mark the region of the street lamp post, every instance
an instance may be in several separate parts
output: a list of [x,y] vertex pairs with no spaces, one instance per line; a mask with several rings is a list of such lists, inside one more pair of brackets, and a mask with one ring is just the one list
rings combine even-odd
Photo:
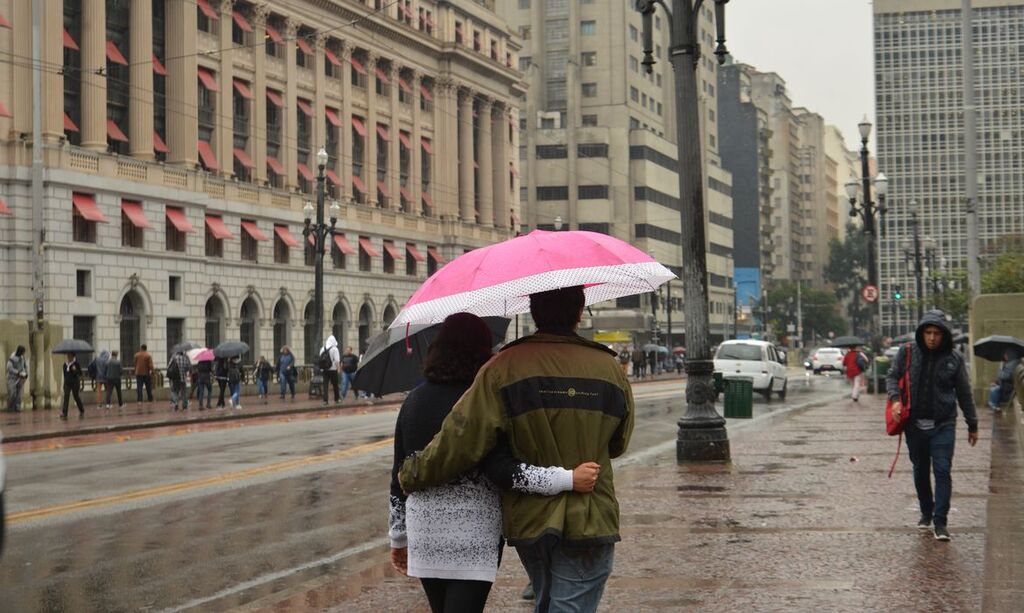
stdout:
[[904,251],[907,258],[912,260],[915,278],[916,302],[917,318],[919,322],[923,318],[924,306],[923,271],[923,258],[917,202],[911,199],[910,208],[911,223],[913,231],[912,236],[912,247]]
[[[683,284],[687,356],[685,366],[687,376],[685,413],[678,423],[677,462],[726,461],[730,459],[729,443],[724,420],[714,408],[715,391],[712,382],[713,364],[710,354],[705,217],[702,180],[703,166],[701,153],[705,146],[701,139],[696,70],[700,61],[700,41],[698,35],[698,22],[703,0],[637,0],[636,5],[643,18],[643,64],[650,75],[654,63],[653,18],[657,3],[669,14],[670,34],[669,56],[674,73],[677,134],[679,195],[682,202],[681,219],[682,278]],[[726,55],[724,25],[726,0],[714,0],[717,43],[715,53],[722,64]]]
[[[323,346],[324,303],[323,292],[323,263],[325,247],[328,237],[333,237],[340,207],[336,200],[330,205],[330,225],[326,224],[324,219],[325,189],[325,169],[330,157],[324,148],[320,148],[316,155],[318,170],[316,192],[315,223],[313,222],[314,210],[313,204],[307,201],[303,209],[304,215],[303,237],[307,239],[312,235],[314,252],[314,314],[315,336],[317,343]],[[326,390],[323,384],[322,374],[320,377],[320,390],[322,397],[326,397]]]

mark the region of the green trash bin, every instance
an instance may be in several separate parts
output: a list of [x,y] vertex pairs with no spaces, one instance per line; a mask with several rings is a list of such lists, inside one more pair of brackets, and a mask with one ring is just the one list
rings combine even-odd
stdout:
[[727,418],[752,418],[753,384],[753,379],[746,377],[725,379],[724,416]]

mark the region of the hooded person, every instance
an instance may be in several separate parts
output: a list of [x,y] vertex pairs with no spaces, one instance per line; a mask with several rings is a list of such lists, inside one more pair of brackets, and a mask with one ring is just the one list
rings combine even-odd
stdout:
[[[956,412],[958,403],[968,428],[968,443],[973,447],[978,441],[978,423],[966,365],[963,355],[953,350],[952,332],[942,311],[933,310],[926,313],[917,326],[914,343],[901,347],[887,376],[887,391],[889,399],[893,401],[893,414],[898,418],[904,402],[910,402],[909,420],[905,427],[906,443],[913,466],[913,476],[921,514],[917,527],[923,531],[932,527],[936,540],[950,541],[947,523],[952,487],[951,468],[955,445]],[[906,351],[910,351],[909,374],[909,398],[902,398],[898,383],[906,368]],[[932,471],[935,478],[934,494],[931,479]]]
[[995,411],[1001,410],[1000,405],[1008,400],[1012,394],[1013,390],[1013,379],[1014,373],[1020,362],[1020,356],[1018,350],[1010,348],[1004,352],[1004,361],[996,379],[990,389],[988,404],[988,408]]
[[105,389],[107,376],[106,370],[111,355],[108,350],[104,349],[93,359],[87,367],[90,376],[94,381],[96,393],[96,402],[97,406],[102,406],[104,398],[103,393]]
[[333,387],[334,397],[335,404],[340,404],[341,400],[341,395],[339,385],[339,372],[341,369],[341,356],[336,337],[332,334],[326,340],[320,351],[318,362],[323,378],[323,404],[328,405],[328,383]]
[[26,348],[19,344],[16,349],[10,356],[6,364],[6,369],[8,389],[8,395],[7,410],[11,412],[19,412],[23,391],[24,383],[28,377],[27,368],[27,361],[25,357]]

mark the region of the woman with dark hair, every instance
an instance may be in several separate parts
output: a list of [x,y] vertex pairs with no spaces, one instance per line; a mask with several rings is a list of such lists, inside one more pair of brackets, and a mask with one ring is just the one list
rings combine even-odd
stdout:
[[407,456],[423,449],[440,429],[445,418],[473,381],[477,372],[491,357],[491,348],[496,342],[485,322],[474,314],[458,313],[447,318],[429,349],[423,368],[425,382],[411,391],[402,405],[396,424],[394,462],[391,487],[389,532],[392,565],[397,571],[420,579],[433,612],[452,611],[468,612],[482,611],[495,578],[503,544],[499,486],[537,495],[552,495],[565,491],[592,491],[600,468],[590,461],[571,470],[560,467],[539,467],[523,464],[511,457],[507,445],[500,445],[476,468],[447,484],[405,495],[399,485],[398,472]]

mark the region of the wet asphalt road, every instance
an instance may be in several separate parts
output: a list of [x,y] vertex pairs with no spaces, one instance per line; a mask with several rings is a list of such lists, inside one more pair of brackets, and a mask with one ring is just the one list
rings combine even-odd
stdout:
[[[327,603],[289,601],[289,594],[310,593],[310,586],[331,583],[331,593],[354,591],[385,576],[387,500],[394,412],[242,425],[237,428],[67,449],[16,454],[8,457],[7,511],[10,523],[6,550],[0,564],[0,593],[4,611],[101,611],[256,610],[278,606],[316,609]],[[625,463],[643,462],[645,454],[674,445],[676,422],[683,412],[682,384],[673,381],[641,384],[634,388],[638,411],[636,430]],[[838,380],[794,375],[786,402],[755,397],[755,415],[837,396]]]

